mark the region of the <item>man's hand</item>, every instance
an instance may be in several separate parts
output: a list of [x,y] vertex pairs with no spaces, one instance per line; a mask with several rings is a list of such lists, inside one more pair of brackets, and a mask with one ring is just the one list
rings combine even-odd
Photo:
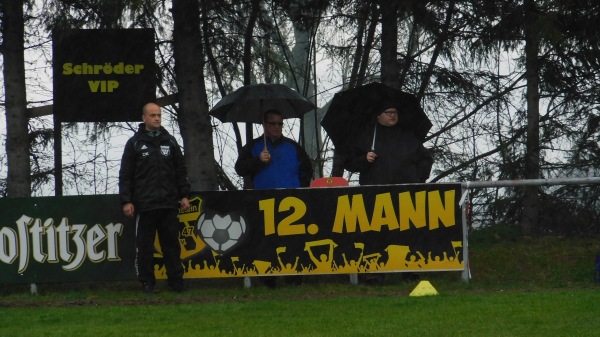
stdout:
[[131,203],[127,203],[123,205],[123,210],[124,214],[128,217],[133,217],[135,212],[134,205]]
[[260,154],[259,159],[260,157],[261,162],[265,163],[263,164],[268,164],[270,162],[271,158],[270,154],[265,148]]
[[371,163],[374,162],[377,157],[376,153],[372,151],[370,151],[369,153],[368,151],[366,158],[367,156],[367,161]]

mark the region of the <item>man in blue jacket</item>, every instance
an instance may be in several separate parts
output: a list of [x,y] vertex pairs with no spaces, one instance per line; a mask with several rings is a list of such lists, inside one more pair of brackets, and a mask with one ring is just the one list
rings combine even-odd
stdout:
[[[291,188],[308,187],[313,177],[313,172],[310,158],[303,148],[296,142],[282,135],[283,118],[280,112],[276,110],[269,110],[264,113],[263,122],[264,134],[243,147],[235,165],[236,172],[241,176],[252,179],[250,188],[258,189]],[[260,279],[267,287],[275,288],[275,277],[264,277]],[[300,276],[285,277],[287,282],[300,285],[302,281]]]
[[149,103],[143,107],[142,121],[138,131],[127,142],[123,153],[119,175],[119,192],[124,214],[129,217],[136,217],[136,268],[137,276],[143,287],[143,292],[150,294],[154,293],[155,280],[154,269],[154,239],[157,232],[167,274],[169,289],[176,292],[184,292],[183,277],[184,272],[180,257],[178,207],[186,211],[190,206],[188,198],[190,187],[187,178],[187,171],[182,152],[174,137],[161,126],[161,109],[157,104]]
[[257,189],[288,188],[309,187],[313,175],[312,166],[309,156],[298,143],[282,135],[283,119],[281,113],[276,110],[269,110],[264,113],[264,134],[243,147],[235,166],[236,172],[241,176],[251,178],[252,188]]

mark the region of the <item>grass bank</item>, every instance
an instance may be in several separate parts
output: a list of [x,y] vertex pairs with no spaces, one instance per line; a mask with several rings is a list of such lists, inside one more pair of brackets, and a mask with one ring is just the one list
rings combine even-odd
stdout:
[[501,232],[475,233],[470,241],[471,281],[464,283],[456,272],[422,274],[441,295],[426,297],[408,297],[417,283],[404,281],[399,274],[388,274],[381,286],[351,285],[346,275],[309,277],[301,287],[287,286],[282,281],[274,291],[259,284],[249,289],[243,289],[241,279],[213,280],[189,280],[189,292],[177,294],[164,291],[153,296],[141,295],[137,282],[119,282],[78,284],[40,284],[38,296],[29,295],[29,285],[0,285],[0,336],[169,336],[190,334],[196,336],[395,336],[402,335],[455,336],[593,336],[600,330],[600,284],[594,281],[595,256],[600,253],[600,240],[596,238],[567,239],[559,237],[525,238]]

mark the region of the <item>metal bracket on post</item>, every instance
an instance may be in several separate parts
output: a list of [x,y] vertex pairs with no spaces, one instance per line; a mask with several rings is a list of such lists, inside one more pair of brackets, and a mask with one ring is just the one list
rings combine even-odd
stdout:
[[30,293],[33,295],[37,295],[38,293],[37,284],[33,283],[31,283],[30,286]]

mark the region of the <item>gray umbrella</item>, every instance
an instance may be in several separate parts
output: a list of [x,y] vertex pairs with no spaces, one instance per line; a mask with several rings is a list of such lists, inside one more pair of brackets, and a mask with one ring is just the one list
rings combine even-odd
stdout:
[[263,120],[263,113],[268,110],[274,109],[280,112],[284,118],[299,118],[309,111],[316,109],[316,106],[301,95],[287,86],[282,84],[253,84],[244,86],[225,96],[210,110],[209,114],[217,118],[222,122],[241,122],[262,124]]

